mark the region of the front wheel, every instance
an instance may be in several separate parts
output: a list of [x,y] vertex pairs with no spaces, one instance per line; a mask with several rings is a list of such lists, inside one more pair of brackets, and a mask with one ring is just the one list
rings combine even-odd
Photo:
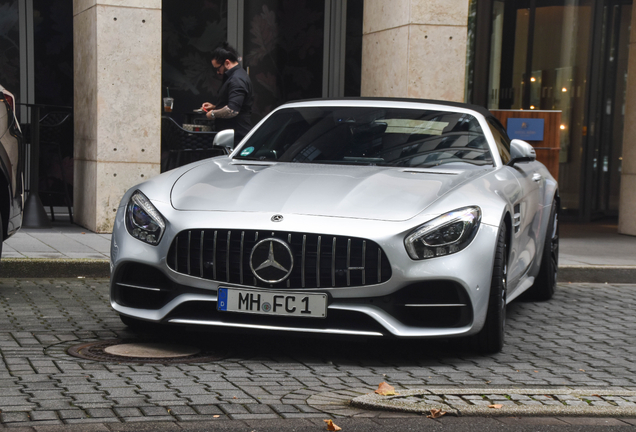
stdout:
[[507,242],[507,228],[504,223],[499,230],[492,275],[486,320],[484,326],[480,332],[474,336],[473,342],[477,351],[484,354],[491,354],[500,352],[504,344],[504,332],[506,311],[508,251]]

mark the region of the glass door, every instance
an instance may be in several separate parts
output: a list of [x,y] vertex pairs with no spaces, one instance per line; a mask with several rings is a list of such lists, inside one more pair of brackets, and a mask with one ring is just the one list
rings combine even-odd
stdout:
[[559,179],[562,209],[577,215],[581,208],[582,150],[587,139],[586,118],[586,98],[589,79],[589,57],[591,38],[592,0],[494,0],[492,10],[491,54],[488,109],[562,110],[559,162]]
[[360,96],[362,38],[363,0],[242,0],[237,11],[237,38],[244,59],[243,64],[248,70],[253,84],[255,96],[253,111],[253,122],[257,121],[282,103],[294,100],[327,97]]
[[256,121],[284,102],[297,99],[318,98],[322,97],[325,14],[325,0],[304,1],[262,0],[244,1],[243,34],[243,44],[244,66],[248,69],[254,88],[255,97],[253,111]]
[[590,146],[585,155],[586,167],[585,190],[588,191],[584,207],[584,218],[588,220],[606,216],[617,216],[620,186],[621,164],[628,55],[628,47],[632,8],[631,1],[607,0],[600,5],[595,25],[598,38],[595,57],[599,60],[595,62],[590,105]]

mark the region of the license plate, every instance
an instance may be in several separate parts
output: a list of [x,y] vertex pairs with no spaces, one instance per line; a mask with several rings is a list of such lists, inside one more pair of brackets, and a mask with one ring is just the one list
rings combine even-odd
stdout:
[[327,313],[327,295],[279,291],[224,288],[218,288],[217,310],[223,311],[270,315],[281,315],[301,317],[325,318]]

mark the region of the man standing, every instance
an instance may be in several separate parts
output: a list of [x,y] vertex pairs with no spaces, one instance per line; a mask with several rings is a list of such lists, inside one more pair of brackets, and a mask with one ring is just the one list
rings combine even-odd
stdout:
[[223,75],[223,84],[219,91],[219,97],[216,105],[206,102],[202,105],[202,109],[207,111],[206,117],[215,120],[215,127],[217,131],[228,129],[234,129],[235,134],[234,143],[238,144],[252,127],[251,118],[251,111],[253,102],[252,85],[249,77],[244,69],[239,66],[239,56],[235,49],[226,42],[212,52],[212,65],[216,70],[217,74]]

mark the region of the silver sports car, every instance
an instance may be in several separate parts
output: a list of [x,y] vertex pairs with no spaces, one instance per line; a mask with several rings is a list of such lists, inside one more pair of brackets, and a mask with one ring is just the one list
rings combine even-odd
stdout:
[[[134,187],[125,194],[118,209],[111,245],[111,303],[127,326],[144,322],[205,326],[233,329],[407,338],[470,337],[481,352],[497,352],[503,347],[506,304],[526,291],[536,299],[549,299],[554,292],[557,274],[559,198],[557,184],[526,141],[510,140],[504,128],[486,109],[465,104],[419,100],[377,99],[310,100],[285,104],[266,116],[229,155],[209,159],[172,170]],[[233,131],[221,131],[216,138],[217,145],[232,146]]]

